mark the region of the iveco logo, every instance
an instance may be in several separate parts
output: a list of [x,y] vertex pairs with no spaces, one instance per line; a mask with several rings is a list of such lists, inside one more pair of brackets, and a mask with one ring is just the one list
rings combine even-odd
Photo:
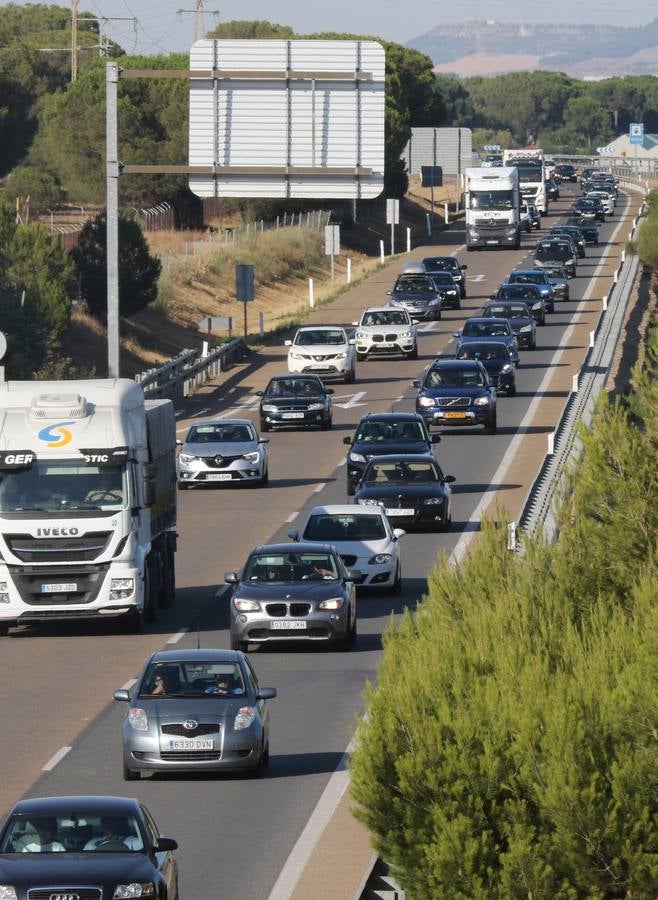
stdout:
[[195,720],[186,720],[183,724],[184,729],[189,731],[194,730],[197,728],[198,724]]
[[46,537],[75,536],[79,535],[79,528],[75,527],[50,527],[46,528],[36,528],[36,537]]
[[80,895],[77,893],[53,893],[49,895],[49,900],[80,900]]

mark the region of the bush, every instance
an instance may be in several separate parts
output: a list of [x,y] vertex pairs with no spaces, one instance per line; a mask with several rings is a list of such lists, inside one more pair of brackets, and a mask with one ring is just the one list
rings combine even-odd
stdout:
[[640,228],[637,240],[638,253],[642,261],[647,265],[654,269],[658,269],[658,191],[654,190],[649,195],[647,199],[648,212],[646,218]]
[[55,176],[46,170],[25,166],[21,166],[14,169],[7,182],[5,190],[9,199],[14,201],[19,197],[24,198],[29,197],[31,209],[36,212],[57,207],[63,201],[63,192]]

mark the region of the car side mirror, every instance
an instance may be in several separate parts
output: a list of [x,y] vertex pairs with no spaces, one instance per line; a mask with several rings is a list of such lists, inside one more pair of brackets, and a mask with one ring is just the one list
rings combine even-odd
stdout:
[[113,699],[122,702],[130,702],[130,695],[128,689],[120,689],[113,692]]
[[430,440],[432,444],[437,444],[441,442],[441,436],[438,434],[433,434],[430,436]]
[[335,393],[334,389],[332,388],[326,388],[325,390],[325,394],[328,395],[334,395]]
[[352,438],[350,437],[344,437],[343,440],[343,444],[350,446],[352,443]]
[[290,340],[285,340],[283,345],[289,347],[292,346],[292,341]]
[[461,331],[457,331],[452,333],[452,336],[458,338],[461,336]]
[[464,264],[462,266],[461,264],[461,269],[465,271],[466,270],[468,269],[468,265]]
[[444,483],[449,484],[455,483],[456,481],[456,477],[451,475],[449,475],[444,477]]
[[174,839],[163,837],[159,837],[156,841],[153,848],[155,852],[166,852],[178,849],[178,842]]
[[277,690],[272,687],[263,687],[258,689],[256,696],[256,700],[268,700],[276,698],[277,694]]
[[359,324],[359,322],[357,321],[353,321],[351,324],[354,326],[358,326]]
[[259,397],[263,397],[265,394],[266,393],[262,390],[259,390],[254,392],[254,395]]
[[234,571],[230,572],[226,572],[224,576],[224,582],[227,584],[236,584],[239,582],[238,573]]
[[390,296],[393,292],[390,290],[385,292],[387,293],[386,294]]
[[349,582],[354,582],[360,579],[363,573],[359,570],[350,568],[351,569],[347,569],[346,576],[346,580]]
[[400,538],[406,534],[406,532],[404,529],[396,528],[393,531],[393,535],[396,540],[400,539]]
[[353,347],[356,343],[356,339],[354,338],[350,338],[348,342],[350,346],[351,344]]
[[412,385],[414,388],[419,389],[421,388],[421,384],[420,380],[416,379],[412,381]]
[[176,445],[178,446],[182,446],[184,442],[180,439],[176,439]]
[[270,437],[259,437],[258,443],[261,444],[267,444],[271,441]]
[[295,542],[299,542],[300,536],[299,537],[299,532],[296,530],[292,530],[288,532],[288,536],[291,540]]

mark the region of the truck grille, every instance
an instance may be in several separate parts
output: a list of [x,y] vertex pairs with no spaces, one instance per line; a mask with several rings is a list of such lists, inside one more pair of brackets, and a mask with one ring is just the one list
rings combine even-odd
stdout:
[[14,556],[24,562],[47,563],[92,561],[98,558],[107,548],[112,536],[113,532],[92,532],[80,537],[68,537],[40,539],[27,534],[10,534],[4,536],[9,550]]
[[[90,603],[95,600],[103,583],[110,563],[103,563],[95,566],[47,567],[27,566],[23,568],[8,566],[23,602],[32,606],[64,606]],[[75,591],[58,593],[52,592],[42,592],[42,584],[76,585]]]

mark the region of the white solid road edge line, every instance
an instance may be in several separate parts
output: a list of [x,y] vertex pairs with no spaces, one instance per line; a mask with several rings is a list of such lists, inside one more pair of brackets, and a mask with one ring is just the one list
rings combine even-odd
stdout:
[[349,775],[347,769],[347,763],[355,744],[354,737],[350,742],[337,767],[332,774],[319,800],[284,865],[269,895],[267,900],[289,900],[315,848],[349,785]]
[[172,645],[177,643],[181,640],[183,636],[189,632],[189,627],[185,627],[181,629],[175,634],[166,641],[166,645]]
[[292,513],[285,519],[285,523],[288,524],[292,523],[297,517],[299,513],[300,512],[296,511]]
[[319,482],[314,489],[314,493],[318,493],[322,491],[327,484],[327,482]]
[[64,746],[57,751],[43,767],[42,771],[47,772],[52,771],[67,754],[71,751],[72,747],[70,746]]
[[135,678],[131,678],[122,686],[121,690],[129,690],[137,683],[137,679]]

